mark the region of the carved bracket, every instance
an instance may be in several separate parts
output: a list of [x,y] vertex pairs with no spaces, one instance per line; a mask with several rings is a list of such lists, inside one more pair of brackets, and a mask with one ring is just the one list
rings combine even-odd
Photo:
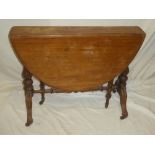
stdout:
[[126,84],[126,83],[128,79],[127,75],[129,72],[129,68],[126,69],[126,70],[119,75],[117,80],[116,81],[114,85],[113,82],[115,80],[112,80],[108,82],[108,86],[107,87],[103,87],[102,90],[106,90],[107,91],[106,98],[105,108],[107,108],[109,104],[109,99],[111,98],[111,94],[112,90],[115,94],[116,90],[119,94],[120,96],[120,101],[122,112],[122,117],[121,115],[120,119],[123,119],[127,117],[128,115],[126,104],[127,99]]

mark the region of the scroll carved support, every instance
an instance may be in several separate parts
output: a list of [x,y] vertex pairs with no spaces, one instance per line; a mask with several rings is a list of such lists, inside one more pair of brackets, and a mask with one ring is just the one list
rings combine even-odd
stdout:
[[23,78],[23,82],[25,94],[25,98],[27,113],[27,121],[25,125],[28,126],[32,124],[33,123],[32,114],[32,104],[33,90],[33,86],[32,75],[24,66],[22,74]]
[[120,74],[116,82],[115,83],[116,88],[118,93],[119,93],[120,97],[120,100],[122,112],[122,117],[121,115],[120,119],[123,119],[127,117],[128,115],[126,104],[127,99],[126,84],[126,83],[128,79],[127,75],[129,72],[129,68],[128,68],[121,74]]

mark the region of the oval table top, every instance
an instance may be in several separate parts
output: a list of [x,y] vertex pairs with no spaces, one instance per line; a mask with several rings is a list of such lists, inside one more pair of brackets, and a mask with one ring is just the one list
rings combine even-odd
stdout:
[[10,31],[9,38],[15,53],[23,65],[37,78],[49,86],[61,90],[65,92],[80,91],[84,91],[93,90],[99,88],[103,84],[111,80],[118,75],[125,69],[126,69],[135,56],[139,50],[143,42],[145,37],[145,33],[141,28],[137,27],[85,27],[73,26],[75,27],[67,26],[60,27],[58,26],[45,27],[31,26],[15,26]]

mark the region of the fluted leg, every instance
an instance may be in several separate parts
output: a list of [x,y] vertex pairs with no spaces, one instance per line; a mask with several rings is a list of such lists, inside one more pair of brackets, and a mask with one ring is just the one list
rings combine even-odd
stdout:
[[41,101],[39,103],[40,105],[43,104],[44,100],[45,102],[45,84],[41,81],[40,82],[41,97]]
[[111,99],[111,93],[113,90],[113,80],[109,81],[108,84],[107,90],[106,99],[105,108],[108,108],[110,97]]
[[128,79],[127,75],[129,72],[129,68],[127,68],[118,78],[118,79],[115,84],[117,89],[117,93],[118,92],[120,96],[120,100],[122,112],[122,117],[121,115],[120,119],[123,119],[127,117],[128,115],[126,104],[127,99],[126,84],[126,83]]
[[32,86],[33,82],[32,79],[32,75],[24,66],[22,74],[24,80],[23,81],[24,88],[25,94],[25,98],[27,113],[27,121],[25,125],[28,126],[31,124],[32,124],[33,121],[32,116],[32,105],[33,89],[33,84]]

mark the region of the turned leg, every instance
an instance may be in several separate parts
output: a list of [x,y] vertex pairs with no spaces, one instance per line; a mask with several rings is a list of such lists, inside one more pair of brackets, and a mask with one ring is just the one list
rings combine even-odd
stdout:
[[39,103],[40,105],[43,104],[44,100],[45,102],[45,84],[41,81],[40,80],[40,85],[41,97],[41,101]]
[[120,119],[123,119],[127,117],[128,115],[127,108],[126,108],[127,94],[125,88],[121,88],[119,93],[120,97],[120,100],[122,112],[122,116],[120,116]]
[[108,84],[107,90],[106,99],[105,108],[108,108],[110,97],[111,99],[111,93],[113,90],[113,80],[109,81]]
[[25,125],[28,126],[31,124],[32,124],[33,121],[32,116],[32,105],[33,89],[33,82],[31,78],[32,78],[32,75],[24,66],[22,74],[24,80],[23,81],[24,88],[25,94],[25,98],[27,113],[27,121]]
[[118,78],[118,79],[115,84],[117,89],[117,93],[118,92],[120,96],[120,100],[122,112],[122,117],[121,115],[120,119],[123,119],[127,117],[128,115],[126,104],[127,99],[126,84],[126,83],[128,79],[127,75],[129,72],[129,68],[127,68]]

